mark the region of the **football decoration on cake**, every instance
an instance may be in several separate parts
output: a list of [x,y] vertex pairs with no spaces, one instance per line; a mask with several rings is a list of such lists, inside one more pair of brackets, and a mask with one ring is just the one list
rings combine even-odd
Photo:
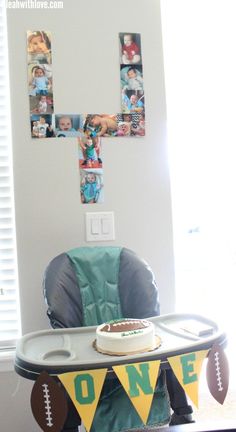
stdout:
[[66,419],[68,410],[67,406],[67,402],[64,391],[59,386],[53,378],[51,378],[47,372],[42,372],[36,381],[33,387],[31,395],[31,408],[35,419],[44,432],[60,432],[62,429]]
[[224,351],[222,347],[215,343],[212,347],[208,357],[207,370],[206,368],[207,381],[210,392],[213,397],[221,404],[223,404],[228,391],[229,377],[229,367],[227,358]]
[[95,347],[100,353],[111,355],[126,355],[151,351],[160,346],[161,342],[160,338],[155,333],[155,327],[153,322],[143,319],[124,318],[105,323],[98,326],[96,330],[96,336]]
[[150,321],[137,319],[122,319],[113,321],[110,322],[105,324],[101,327],[101,331],[106,332],[114,333],[115,332],[126,332],[131,331],[138,330],[150,327],[151,324]]

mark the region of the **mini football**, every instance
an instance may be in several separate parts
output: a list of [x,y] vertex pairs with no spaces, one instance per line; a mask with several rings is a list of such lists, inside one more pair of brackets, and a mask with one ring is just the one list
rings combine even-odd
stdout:
[[221,405],[224,401],[227,394],[229,381],[229,367],[227,358],[224,351],[222,347],[215,343],[212,347],[210,352],[208,356],[208,360],[206,372],[208,386],[211,394]]
[[56,382],[53,378],[51,378],[47,372],[42,372],[36,381],[32,389],[31,398],[31,408],[35,419],[44,432],[60,432],[62,429],[65,422],[68,410],[67,406],[67,402],[64,391],[62,389]]

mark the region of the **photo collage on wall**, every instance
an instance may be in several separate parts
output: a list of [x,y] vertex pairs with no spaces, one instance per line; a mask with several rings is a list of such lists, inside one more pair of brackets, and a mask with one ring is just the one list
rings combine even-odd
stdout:
[[90,136],[88,133],[84,132],[81,137],[78,138],[79,146],[78,145],[79,153],[78,157],[79,163],[80,176],[80,180],[81,202],[84,204],[89,204],[100,203],[104,202],[103,183],[103,172],[102,153],[101,138],[96,136]]
[[42,31],[27,31],[27,45],[28,67],[28,90],[31,120],[31,134],[33,138],[45,138],[51,135],[52,115],[54,111],[53,96],[52,56],[51,47],[51,36],[50,32]]
[[55,138],[78,138],[78,166],[80,174],[80,182],[81,202],[85,204],[104,203],[103,184],[103,165],[101,137],[141,137],[145,135],[145,117],[143,76],[140,33],[119,33],[120,51],[121,111],[117,114],[88,114],[54,113],[53,75],[52,62],[52,40],[50,32],[43,30],[27,31],[28,89],[30,113],[31,136],[36,139]]
[[143,70],[141,48],[141,35],[137,33],[119,33],[120,45],[120,71],[121,93],[121,99],[122,113],[119,119],[119,129],[124,131],[124,135],[145,136],[145,112],[144,89]]

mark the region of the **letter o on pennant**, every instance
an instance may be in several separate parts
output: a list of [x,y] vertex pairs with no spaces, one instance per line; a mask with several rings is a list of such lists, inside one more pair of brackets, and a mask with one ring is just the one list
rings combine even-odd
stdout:
[[74,381],[75,389],[76,399],[79,403],[84,405],[87,404],[92,404],[95,399],[95,395],[94,382],[92,376],[88,374],[84,374],[80,375],[77,375]]

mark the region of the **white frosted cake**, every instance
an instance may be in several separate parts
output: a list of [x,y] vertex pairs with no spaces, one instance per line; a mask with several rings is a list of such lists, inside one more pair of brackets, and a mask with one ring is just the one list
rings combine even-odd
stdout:
[[125,355],[149,351],[153,350],[160,345],[160,339],[155,334],[155,328],[153,323],[145,319],[132,319],[128,318],[113,321],[99,325],[96,330],[96,349],[100,352],[115,355]]

